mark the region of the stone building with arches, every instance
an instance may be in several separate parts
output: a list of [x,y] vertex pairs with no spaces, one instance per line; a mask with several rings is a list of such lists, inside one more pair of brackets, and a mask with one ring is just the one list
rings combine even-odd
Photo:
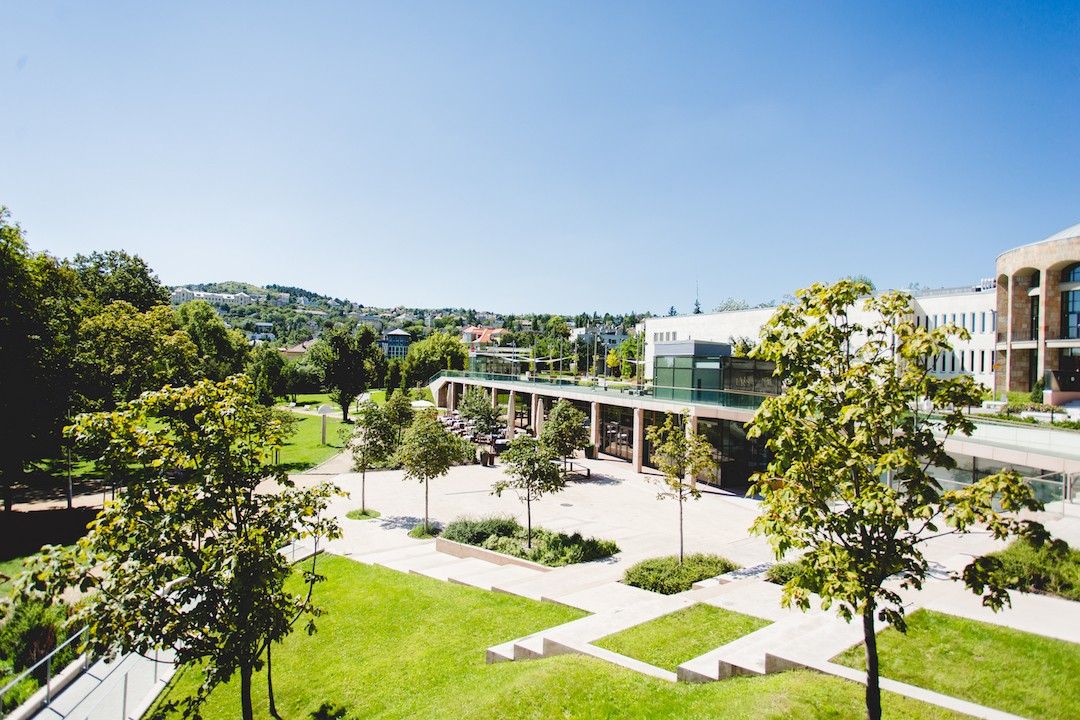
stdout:
[[997,291],[996,301],[995,386],[998,391],[1029,391],[1040,379],[1044,380],[1047,401],[1057,404],[1080,399],[1080,223],[1038,242],[1019,247],[999,255],[996,264]]

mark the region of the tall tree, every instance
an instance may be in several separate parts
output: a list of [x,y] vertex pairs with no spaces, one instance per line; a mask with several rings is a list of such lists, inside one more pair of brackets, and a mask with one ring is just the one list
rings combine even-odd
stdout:
[[434,333],[429,337],[410,345],[403,363],[403,372],[408,386],[427,383],[436,374],[442,370],[464,370],[467,357],[467,350],[458,337],[447,333]]
[[366,471],[375,463],[384,461],[391,456],[395,448],[395,436],[394,429],[382,409],[373,402],[369,401],[362,404],[356,413],[354,430],[349,445],[353,461],[353,471],[361,472],[361,512],[366,514]]
[[395,447],[400,445],[403,434],[413,422],[415,414],[408,395],[398,387],[389,395],[383,408],[383,412],[393,431],[395,440]]
[[101,252],[96,251],[88,255],[77,254],[72,262],[87,296],[87,302],[93,307],[102,308],[113,302],[125,301],[144,313],[156,305],[168,304],[170,293],[142,258],[137,255],[130,255],[120,249]]
[[526,434],[514,438],[501,456],[502,462],[506,465],[505,474],[493,484],[493,493],[500,497],[503,490],[512,489],[526,505],[527,519],[527,547],[531,548],[531,502],[540,500],[544,495],[558,492],[565,488],[566,482],[565,478],[554,461],[555,457],[548,448],[531,436]]
[[343,420],[348,421],[349,407],[358,396],[367,390],[374,371],[374,356],[377,351],[374,332],[369,326],[362,326],[356,333],[348,326],[338,326],[329,331],[312,351],[313,361],[322,368],[325,384],[330,391],[332,398],[342,407]]
[[405,433],[402,443],[397,452],[397,456],[403,468],[405,477],[420,481],[424,486],[424,533],[429,534],[429,489],[431,480],[446,474],[452,465],[463,460],[463,448],[459,438],[448,431],[432,412],[423,412],[418,415]]
[[[304,593],[294,595],[283,587],[292,569],[279,547],[308,536],[320,541],[340,534],[335,520],[323,516],[330,498],[339,492],[330,484],[298,490],[279,466],[270,465],[273,451],[283,440],[282,426],[272,410],[256,402],[250,380],[241,375],[217,384],[203,380],[193,386],[147,393],[111,412],[79,416],[70,431],[80,445],[101,449],[106,464],[127,463],[147,470],[98,516],[89,533],[73,547],[49,549],[21,581],[20,593],[58,603],[64,588],[78,586],[88,593],[75,612],[89,628],[89,643],[94,652],[148,652],[156,648],[172,648],[180,664],[202,664],[205,683],[192,702],[197,707],[213,687],[240,674],[242,715],[247,720],[253,717],[251,680],[272,643],[281,641],[302,617],[319,614],[310,594],[318,579],[313,555]],[[280,490],[259,494],[254,487],[268,477],[278,480]]]
[[193,379],[197,362],[197,351],[189,336],[178,326],[175,315],[168,306],[158,305],[143,313],[125,301],[117,301],[106,306],[97,313],[85,318],[80,325],[79,340],[75,360],[81,409],[109,410],[117,403],[134,399],[143,391],[160,389],[163,385],[184,385]]
[[[944,438],[956,433],[969,434],[974,426],[961,409],[979,400],[981,391],[970,377],[936,378],[930,371],[930,358],[951,350],[950,336],[964,337],[967,332],[948,325],[930,330],[913,323],[909,295],[895,291],[868,298],[873,289],[867,283],[847,280],[799,291],[796,304],[781,305],[762,331],[761,342],[750,356],[774,362],[785,389],[781,395],[764,400],[749,428],[748,437],[764,437],[773,456],[765,472],[753,476],[753,491],[763,498],[753,531],[767,535],[779,559],[790,550],[805,550],[801,573],[785,585],[784,602],[806,609],[814,592],[847,619],[860,615],[864,629],[867,670],[866,707],[871,720],[881,717],[875,618],[888,622],[901,632],[906,629],[900,595],[883,584],[890,577],[902,578],[901,587],[921,588],[930,568],[921,548],[931,538],[984,526],[996,539],[1019,533],[1041,543],[1047,536],[1040,525],[1003,513],[1040,507],[1029,489],[1012,470],[987,477],[961,489],[943,492],[930,469],[956,466],[944,449]],[[980,557],[963,569],[963,581],[992,608],[999,609],[1009,596],[993,579],[994,561]],[[918,410],[923,399],[931,399],[936,415]],[[868,320],[861,323],[853,312],[858,304]]]
[[664,477],[665,492],[660,493],[659,498],[672,497],[677,501],[679,513],[679,564],[684,561],[684,503],[689,498],[698,499],[701,494],[696,485],[696,476],[716,472],[715,450],[704,437],[688,429],[684,421],[677,421],[673,414],[667,413],[663,424],[650,426],[646,431],[646,437],[652,445],[652,455]]
[[565,468],[566,459],[577,450],[585,447],[589,442],[589,435],[586,423],[586,415],[566,399],[559,399],[552,408],[541,429],[539,440],[553,455],[562,459]]
[[252,379],[258,399],[264,405],[273,405],[279,397],[285,395],[287,390],[286,363],[282,353],[275,347],[264,343],[256,346],[251,352],[247,373]]
[[243,372],[249,359],[250,350],[246,337],[239,331],[228,327],[209,303],[202,300],[195,300],[180,305],[176,310],[177,321],[180,328],[186,332],[194,344],[197,352],[197,363],[196,370],[198,377],[220,382],[230,375]]

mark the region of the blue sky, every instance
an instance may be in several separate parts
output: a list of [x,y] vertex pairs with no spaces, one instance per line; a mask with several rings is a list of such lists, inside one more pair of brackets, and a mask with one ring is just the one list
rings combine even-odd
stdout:
[[881,287],[956,286],[993,275],[995,255],[1080,222],[1080,7],[1078,3],[910,2],[418,2],[98,3],[0,0],[4,31],[0,51],[0,198],[26,230],[32,247],[60,256],[119,247],[143,256],[167,284],[229,280],[295,285],[371,305],[472,307],[506,312],[691,311],[696,287],[706,310],[730,295],[757,304],[815,282],[863,272]]

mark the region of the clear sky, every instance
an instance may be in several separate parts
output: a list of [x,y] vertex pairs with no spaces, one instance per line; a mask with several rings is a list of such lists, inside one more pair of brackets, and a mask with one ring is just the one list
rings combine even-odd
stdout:
[[143,256],[167,284],[232,280],[293,285],[371,305],[447,306],[506,312],[691,311],[696,285],[706,311],[730,295],[757,304],[818,281],[862,272],[884,287],[964,285],[993,275],[996,254],[1080,222],[1080,2],[719,2],[548,1],[218,2],[67,2],[0,0],[0,199],[26,231],[32,248],[62,256],[118,248]]

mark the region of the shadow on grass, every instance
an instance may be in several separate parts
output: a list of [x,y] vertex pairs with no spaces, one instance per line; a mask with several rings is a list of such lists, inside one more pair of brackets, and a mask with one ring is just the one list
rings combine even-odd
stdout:
[[346,716],[346,709],[339,706],[335,707],[329,703],[323,703],[317,710],[310,715],[312,720],[343,720]]
[[36,553],[44,544],[63,545],[71,544],[87,533],[86,525],[95,518],[99,510],[95,508],[75,508],[70,510],[66,509],[32,511],[28,512],[0,512],[0,561],[7,560]]

